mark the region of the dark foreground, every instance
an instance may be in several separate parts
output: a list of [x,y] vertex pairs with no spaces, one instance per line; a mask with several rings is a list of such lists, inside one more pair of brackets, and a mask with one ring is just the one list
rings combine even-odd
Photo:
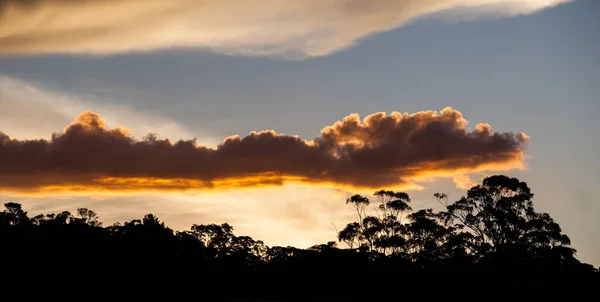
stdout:
[[[339,232],[337,240],[305,249],[266,245],[247,236],[236,236],[229,224],[194,224],[189,231],[175,232],[152,214],[121,224],[103,226],[95,212],[81,207],[74,216],[69,211],[31,216],[18,203],[7,203],[0,213],[0,301],[90,300],[95,301],[151,300],[180,301],[394,301],[441,299],[446,300],[492,300],[505,299],[538,301],[544,299],[599,300],[600,272],[591,265],[579,261],[568,237],[547,213],[538,213],[533,208],[532,193],[525,183],[505,176],[491,176],[470,190],[466,196],[450,204],[442,193],[435,196],[445,207],[444,211],[434,212],[430,209],[412,210],[409,196],[403,192],[376,191],[374,201],[356,194],[345,201],[355,210],[358,218]],[[338,248],[340,242],[350,248]]]
[[[517,275],[476,274],[470,275],[455,273],[416,275],[394,277],[390,275],[352,276],[328,272],[326,276],[311,276],[275,274],[268,276],[246,275],[209,275],[197,270],[192,274],[171,275],[151,270],[145,270],[94,276],[94,269],[79,262],[79,267],[87,273],[73,271],[71,276],[56,275],[51,269],[26,276],[13,275],[13,279],[2,285],[4,298],[23,298],[27,301],[52,299],[67,300],[90,300],[121,301],[122,299],[134,301],[152,300],[177,301],[402,301],[418,299],[477,300],[515,299],[521,301],[528,299],[535,301],[542,299],[568,299],[572,301],[594,300],[598,298],[600,283],[600,278],[598,273],[575,276],[562,276],[521,278]],[[403,275],[400,271],[395,275]]]

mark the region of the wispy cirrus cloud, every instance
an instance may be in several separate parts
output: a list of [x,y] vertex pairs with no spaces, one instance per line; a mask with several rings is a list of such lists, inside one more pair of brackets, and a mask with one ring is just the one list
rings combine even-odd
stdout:
[[181,125],[174,119],[164,116],[141,111],[126,105],[123,100],[108,100],[98,95],[87,93],[64,91],[31,81],[0,74],[0,131],[11,134],[12,138],[23,139],[49,139],[54,132],[62,132],[65,126],[72,121],[73,117],[86,110],[93,110],[101,113],[113,125],[121,125],[126,123],[133,136],[140,138],[151,132],[158,131],[163,136],[174,140],[198,136],[198,142],[208,146],[215,146],[221,142],[207,133],[197,133]]
[[440,112],[424,111],[411,114],[397,112],[372,114],[361,120],[358,114],[352,114],[322,130],[320,135],[309,142],[297,136],[281,134],[271,130],[252,132],[246,137],[232,136],[227,138],[216,148],[203,147],[194,140],[171,141],[150,136],[142,140],[131,137],[129,130],[121,127],[109,128],[104,119],[90,111],[83,112],[61,133],[53,134],[51,139],[23,140],[11,138],[0,131],[0,190],[24,193],[83,192],[188,191],[269,186],[278,186],[288,183],[328,184],[337,187],[365,188],[374,189],[384,187],[404,188],[414,186],[417,180],[452,176],[481,171],[500,171],[525,168],[523,149],[529,138],[523,133],[494,133],[489,124],[478,124],[472,131],[460,112],[448,107]]
[[459,18],[463,11],[468,17],[493,14],[505,16],[528,14],[574,0],[379,0],[367,1],[345,0],[316,0],[294,1],[267,0],[30,0],[2,0],[0,4],[0,54],[84,53],[89,54],[108,54],[135,51],[144,51],[167,48],[201,48],[221,53],[245,55],[259,55],[293,57],[311,57],[328,55],[352,46],[364,37],[397,28],[419,17],[450,10]]

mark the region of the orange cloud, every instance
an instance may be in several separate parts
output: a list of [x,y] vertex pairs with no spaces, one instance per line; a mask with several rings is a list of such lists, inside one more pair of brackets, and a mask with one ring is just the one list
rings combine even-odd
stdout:
[[477,125],[472,131],[460,112],[451,108],[446,108],[440,112],[424,111],[412,114],[395,112],[388,114],[377,112],[362,119],[355,113],[323,129],[320,135],[310,142],[295,136],[280,134],[270,130],[251,133],[245,137],[234,136],[226,138],[216,149],[197,145],[195,140],[182,140],[175,142],[149,135],[142,140],[133,139],[126,128],[108,129],[104,120],[91,111],[84,112],[60,134],[55,133],[50,140],[16,140],[0,132],[0,190],[29,194],[59,192],[193,191],[278,186],[287,183],[301,183],[351,188],[414,187],[416,180],[442,177],[451,177],[473,172],[524,169],[523,147],[529,138],[523,133],[494,133],[488,124]]

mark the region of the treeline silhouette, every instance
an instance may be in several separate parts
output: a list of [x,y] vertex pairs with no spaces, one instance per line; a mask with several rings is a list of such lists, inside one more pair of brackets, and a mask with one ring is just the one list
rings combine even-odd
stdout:
[[50,297],[67,298],[66,293],[75,293],[78,298],[165,298],[175,300],[225,301],[229,299],[275,299],[280,301],[383,300],[401,300],[413,295],[419,298],[437,297],[471,299],[482,293],[494,297],[516,297],[592,293],[597,298],[598,272],[593,266],[579,261],[568,237],[548,214],[535,212],[532,201],[533,194],[525,182],[497,174],[487,178],[469,190],[465,196],[454,202],[449,202],[446,194],[434,194],[444,210],[436,212],[431,209],[413,210],[407,193],[380,190],[371,198],[355,195],[345,201],[356,213],[356,220],[339,231],[337,240],[305,249],[278,246],[268,247],[262,241],[246,236],[237,236],[229,224],[194,224],[189,231],[173,231],[152,214],[128,222],[104,226],[94,211],[82,207],[75,213],[40,214],[31,218],[19,203],[6,203],[4,211],[0,212],[0,257],[3,276],[13,281],[4,282],[4,289],[27,288],[31,290],[3,290],[5,298],[17,293],[21,297]]

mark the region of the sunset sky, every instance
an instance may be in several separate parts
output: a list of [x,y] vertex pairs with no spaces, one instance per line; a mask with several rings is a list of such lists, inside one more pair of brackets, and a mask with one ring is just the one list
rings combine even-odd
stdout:
[[133,219],[151,212],[176,230],[186,230],[193,224],[230,222],[237,234],[249,235],[270,245],[306,247],[336,239],[336,232],[354,217],[344,203],[351,194],[371,195],[377,188],[409,192],[413,209],[438,208],[432,193],[445,192],[454,200],[488,174],[505,174],[527,182],[535,193],[534,208],[551,214],[570,237],[580,260],[600,266],[600,202],[595,191],[600,181],[599,149],[600,81],[600,2],[595,0],[319,0],[293,1],[270,0],[32,0],[0,0],[0,202],[19,202],[32,214],[91,208],[106,225]]

